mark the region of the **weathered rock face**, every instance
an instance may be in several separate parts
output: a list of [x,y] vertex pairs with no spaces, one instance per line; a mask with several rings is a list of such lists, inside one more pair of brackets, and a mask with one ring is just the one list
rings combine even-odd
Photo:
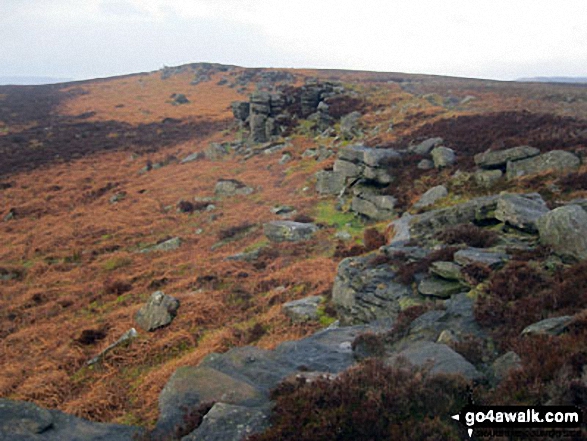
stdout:
[[539,233],[540,242],[545,245],[552,247],[555,253],[563,257],[580,260],[587,259],[587,213],[580,207],[576,205],[569,205],[557,208],[545,214],[537,220],[537,225]]
[[147,303],[136,313],[135,320],[140,327],[148,331],[153,331],[159,328],[166,326],[171,323],[175,316],[180,305],[179,300],[171,296],[165,295],[162,291],[157,291],[151,295],[151,297]]
[[414,300],[415,296],[410,288],[394,281],[395,275],[388,267],[368,268],[369,258],[363,257],[344,259],[339,265],[332,292],[333,302],[339,312],[341,323],[346,324],[367,323],[378,319],[394,317],[401,311],[402,302],[410,303],[410,299]]
[[173,429],[182,423],[186,409],[196,408],[201,404],[208,402],[223,402],[229,404],[241,405],[249,407],[255,407],[265,404],[266,398],[262,391],[245,381],[240,380],[211,367],[201,365],[197,367],[185,367],[177,369],[160,393],[159,402],[160,417],[157,423],[156,433],[160,434],[173,433]]
[[283,241],[295,242],[310,239],[318,229],[316,225],[309,223],[303,223],[291,221],[272,221],[264,225],[264,235],[270,240],[276,242],[285,242]]
[[371,148],[361,145],[354,145],[345,147],[339,151],[338,158],[334,164],[334,171],[341,173],[347,178],[354,178],[363,177],[381,184],[388,184],[393,181],[393,177],[389,173],[389,168],[386,163],[389,160],[400,157],[399,153],[392,149],[379,149]]
[[503,150],[489,151],[475,155],[474,160],[479,167],[485,169],[504,169],[509,161],[516,161],[536,156],[540,154],[540,150],[530,146],[519,146],[512,148]]
[[295,322],[303,322],[311,320],[316,320],[319,318],[318,309],[319,305],[324,301],[323,297],[319,296],[313,296],[285,303],[283,306],[284,313]]
[[451,149],[443,146],[439,146],[434,148],[431,152],[432,159],[436,168],[441,168],[448,167],[452,165],[456,162],[456,157],[455,152]]
[[340,123],[341,136],[346,140],[351,140],[360,134],[359,126],[359,122],[361,115],[360,113],[356,111],[342,117]]
[[345,187],[345,176],[343,173],[332,171],[321,171],[316,173],[316,180],[317,178],[316,188],[317,192],[324,195],[328,195],[339,194]]
[[448,191],[446,187],[442,185],[440,185],[431,188],[422,195],[419,199],[414,205],[414,208],[424,208],[434,204],[439,200],[447,196],[448,195]]
[[437,277],[425,277],[418,285],[418,291],[421,295],[443,298],[448,298],[455,294],[465,291],[467,289],[460,283],[453,280],[448,280]]
[[218,181],[215,187],[214,193],[218,196],[227,196],[244,195],[248,195],[252,193],[253,189],[247,186],[243,183],[237,180],[231,179],[223,179]]
[[392,218],[395,214],[394,208],[397,201],[393,196],[378,194],[377,189],[367,185],[362,185],[360,184],[353,187],[353,192],[354,196],[351,201],[351,210],[355,212],[371,219],[380,220],[388,219]]
[[535,174],[547,171],[561,172],[575,170],[580,166],[581,161],[577,156],[569,152],[557,150],[553,150],[544,154],[530,158],[517,161],[508,161],[506,174],[508,179],[512,179],[527,175]]
[[500,195],[495,213],[495,218],[522,230],[530,232],[537,232],[536,222],[541,216],[549,211],[547,205],[539,194],[534,193],[525,195],[511,194]]

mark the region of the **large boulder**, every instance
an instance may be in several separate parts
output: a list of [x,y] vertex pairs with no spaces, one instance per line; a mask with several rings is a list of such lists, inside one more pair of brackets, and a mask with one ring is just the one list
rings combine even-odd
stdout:
[[494,269],[504,265],[510,257],[508,254],[503,253],[480,248],[475,248],[471,247],[457,251],[454,255],[454,261],[463,266],[471,264],[481,264]]
[[274,242],[296,242],[310,239],[318,229],[318,227],[311,223],[305,223],[290,221],[274,221],[264,224],[264,235],[270,240]]
[[581,162],[577,156],[569,152],[558,150],[554,150],[541,155],[517,161],[511,161],[507,163],[507,169],[506,174],[508,179],[512,179],[527,175],[537,174],[545,171],[564,172],[574,170],[580,166]]
[[236,101],[231,104],[232,111],[235,118],[243,122],[249,117],[250,111],[250,103],[245,101]]
[[438,185],[427,190],[419,199],[413,206],[418,209],[427,207],[434,204],[439,200],[447,196],[448,192],[447,188],[443,185]]
[[139,326],[147,331],[153,331],[159,328],[169,325],[175,317],[179,308],[180,302],[175,298],[165,294],[161,291],[157,291],[152,294],[148,302],[139,310],[135,316],[135,320]]
[[448,333],[452,336],[454,341],[458,341],[465,336],[472,335],[476,337],[483,338],[486,336],[485,332],[478,324],[475,318],[474,309],[474,300],[469,297],[467,293],[463,292],[452,296],[444,302],[445,309],[439,310],[432,310],[416,318],[410,325],[407,336],[395,345],[395,349],[400,350],[411,342],[418,341],[443,342],[442,335]]
[[431,152],[432,159],[436,168],[442,168],[452,166],[456,161],[456,156],[454,150],[443,146],[439,146],[434,148]]
[[397,363],[402,359],[406,359],[412,364],[418,366],[431,365],[431,374],[460,374],[470,380],[477,380],[482,378],[483,376],[469,361],[446,345],[437,343],[423,341],[414,343],[398,353],[388,358],[387,363],[392,365]]
[[421,295],[443,298],[448,298],[455,294],[462,293],[465,289],[458,281],[444,279],[437,277],[425,277],[418,285],[418,291]]
[[554,209],[540,217],[537,222],[537,226],[541,243],[551,247],[555,253],[563,257],[579,260],[587,259],[587,213],[580,207],[576,205],[569,205]]
[[390,168],[388,164],[390,160],[400,157],[400,153],[392,149],[380,149],[367,147],[363,145],[353,145],[342,148],[339,152],[337,159],[334,164],[334,171],[341,173],[347,178],[356,178],[363,177],[367,179],[385,185],[393,181],[393,176],[389,173]]
[[475,155],[474,160],[479,167],[485,169],[504,169],[509,161],[516,161],[536,156],[540,154],[540,150],[534,147],[528,146],[519,146],[512,148],[503,150],[489,151]]
[[497,207],[495,213],[495,218],[501,221],[520,229],[530,232],[537,232],[536,222],[541,216],[550,210],[540,195],[536,193],[524,195],[512,194],[505,194],[501,195],[497,203]]
[[266,404],[267,400],[266,394],[249,383],[232,377],[213,368],[201,365],[197,367],[183,367],[176,370],[159,395],[159,408],[160,414],[155,431],[155,435],[163,436],[170,433],[184,422],[184,416],[189,409],[194,409],[203,403],[212,402],[223,402],[229,404],[248,406],[258,406]]

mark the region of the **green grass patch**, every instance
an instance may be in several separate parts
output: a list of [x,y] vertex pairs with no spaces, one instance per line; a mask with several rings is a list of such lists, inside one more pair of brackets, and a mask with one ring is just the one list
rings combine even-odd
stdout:
[[116,256],[109,259],[103,263],[102,268],[107,271],[111,271],[128,266],[133,262],[129,257]]
[[314,213],[314,217],[317,223],[325,224],[333,227],[339,230],[345,230],[352,236],[357,236],[361,235],[365,226],[363,222],[355,215],[353,213],[337,210],[333,202],[325,201],[319,203],[316,207]]

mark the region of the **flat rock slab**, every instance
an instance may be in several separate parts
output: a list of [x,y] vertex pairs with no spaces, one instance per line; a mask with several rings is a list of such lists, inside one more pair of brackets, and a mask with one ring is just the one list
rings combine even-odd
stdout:
[[528,326],[522,331],[522,335],[550,335],[554,336],[562,334],[573,320],[573,316],[563,316],[559,317],[546,319]]
[[495,213],[495,218],[499,220],[522,230],[534,233],[537,232],[537,221],[541,216],[550,211],[542,197],[538,193],[528,194],[529,195],[509,194],[500,195]]
[[284,241],[294,242],[306,240],[310,239],[318,229],[318,227],[311,223],[303,223],[291,221],[272,221],[264,225],[264,235],[270,240],[276,242],[286,242]]
[[519,146],[508,149],[492,151],[482,153],[475,155],[474,160],[479,167],[486,169],[505,168],[508,161],[516,161],[536,156],[540,154],[540,150],[534,147],[528,146]]
[[269,418],[270,412],[269,408],[249,407],[232,405],[224,403],[216,403],[204,417],[201,424],[195,431],[181,439],[181,441],[241,441],[256,433],[264,431],[269,425]]
[[143,429],[135,427],[113,424],[96,423],[88,421],[54,410],[43,409],[32,403],[0,399],[0,441],[63,441],[67,440],[102,441],[126,441],[134,439],[143,433]]
[[538,219],[537,224],[540,243],[551,247],[555,253],[563,257],[579,260],[587,259],[587,213],[579,205],[570,205],[557,208],[547,213]]
[[443,344],[422,341],[413,343],[412,345],[387,359],[387,363],[392,364],[397,364],[400,358],[405,358],[411,363],[417,366],[421,366],[432,363],[431,374],[460,374],[470,380],[476,380],[484,377],[474,366],[461,355],[457,353],[447,346]]
[[204,358],[200,364],[201,367],[206,367],[214,369],[242,382],[252,385],[258,390],[267,395],[272,388],[273,388],[283,379],[295,371],[296,367],[284,359],[274,352],[251,346],[234,348],[222,354],[213,353]]
[[466,249],[457,251],[454,255],[455,262],[463,266],[465,266],[469,264],[478,263],[486,265],[493,269],[500,267],[511,257],[504,253],[496,252],[478,248],[468,248]]
[[462,280],[461,266],[452,262],[441,261],[437,261],[432,263],[429,269],[430,273],[447,280]]
[[140,327],[148,331],[152,331],[170,324],[176,315],[180,305],[180,301],[171,296],[166,295],[161,291],[157,291],[151,295],[149,301],[136,313],[135,320]]
[[517,161],[508,161],[506,175],[508,179],[512,179],[527,175],[537,174],[545,171],[561,172],[575,170],[580,166],[581,161],[577,156],[567,151],[555,150],[530,158]]
[[356,337],[370,329],[368,326],[356,326],[352,327],[344,327],[336,329],[327,329],[302,340],[283,343],[276,348],[275,353],[283,362],[296,367],[298,370],[331,373],[338,373],[352,366],[355,362],[352,349],[352,343]]
[[418,288],[418,292],[423,295],[444,298],[448,298],[465,290],[465,288],[458,282],[435,277],[428,277],[419,282]]
[[318,309],[319,305],[324,301],[323,297],[319,296],[313,296],[285,303],[283,306],[284,313],[295,322],[303,322],[311,320],[316,320],[319,318]]

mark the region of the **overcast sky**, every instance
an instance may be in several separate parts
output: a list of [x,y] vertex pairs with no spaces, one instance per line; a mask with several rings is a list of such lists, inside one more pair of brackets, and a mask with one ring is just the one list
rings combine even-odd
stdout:
[[0,0],[0,76],[46,76],[82,79],[156,70],[162,67],[202,61],[215,62],[251,67],[296,67],[335,68],[420,73],[501,79],[540,76],[587,76],[587,0],[255,0]]

